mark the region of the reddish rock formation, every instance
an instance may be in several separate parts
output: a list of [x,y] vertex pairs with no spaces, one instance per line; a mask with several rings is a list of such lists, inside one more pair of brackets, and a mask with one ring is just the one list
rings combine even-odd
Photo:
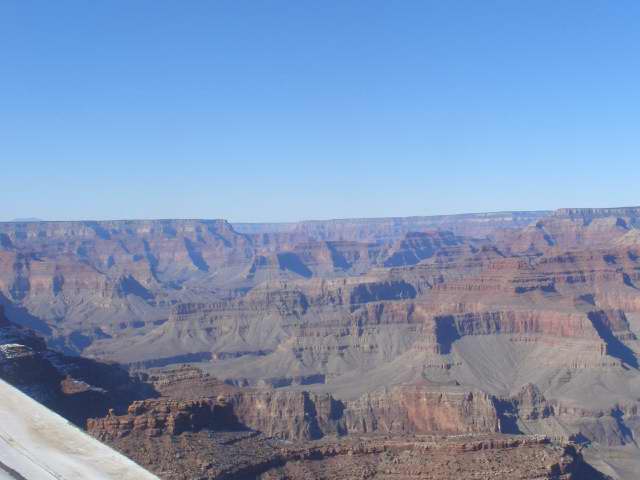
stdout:
[[[406,434],[439,432],[452,434],[487,433],[500,431],[495,399],[479,392],[466,392],[454,389],[434,390],[426,386],[405,386],[366,395],[355,401],[340,402],[327,394],[317,395],[306,392],[264,389],[230,389],[226,386],[214,387],[209,391],[209,397],[185,399],[185,391],[180,389],[179,399],[163,398],[133,402],[129,407],[127,414],[118,416],[111,412],[108,417],[88,420],[88,430],[95,436],[102,439],[122,438],[133,432],[142,432],[150,436],[179,434],[184,431],[196,432],[205,429],[212,431],[248,428],[272,437],[293,440],[309,440],[331,435],[378,433]],[[200,382],[187,372],[185,383]],[[162,393],[168,392],[160,387]]]
[[425,433],[440,432],[453,434],[499,432],[499,423],[494,400],[488,395],[478,392],[462,392],[455,389],[433,390],[423,386],[401,386],[394,389],[365,395],[361,399],[348,403],[345,412],[347,431],[355,433],[379,432],[399,434],[404,433]]

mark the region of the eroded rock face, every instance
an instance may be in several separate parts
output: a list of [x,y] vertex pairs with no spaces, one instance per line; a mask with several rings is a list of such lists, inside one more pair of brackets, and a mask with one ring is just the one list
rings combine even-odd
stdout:
[[494,401],[491,397],[480,392],[461,392],[454,389],[435,391],[423,386],[401,386],[394,389],[365,395],[361,399],[348,403],[345,411],[347,431],[355,433],[384,432],[397,434],[408,433],[423,433],[440,432],[453,434],[499,432],[499,423]]
[[[213,431],[251,429],[269,437],[291,440],[314,440],[330,435],[366,434],[371,433],[408,434],[438,432],[452,434],[489,433],[501,431],[495,399],[480,392],[465,392],[458,389],[436,390],[423,385],[397,387],[393,389],[365,395],[360,399],[344,402],[325,394],[320,395],[286,390],[229,388],[225,385],[214,386],[210,381],[209,397],[189,398],[185,390],[179,389],[181,399],[161,398],[134,402],[130,405],[126,414],[118,416],[111,412],[108,417],[88,420],[88,430],[100,439],[122,438],[136,431],[151,436],[180,434],[185,431],[196,432],[204,429]],[[176,385],[158,379],[155,384],[164,396],[169,391],[176,391]],[[196,377],[186,369],[185,384],[191,384]],[[207,382],[206,377],[201,377],[194,382]],[[170,387],[166,391],[160,384]]]
[[234,418],[231,408],[223,402],[208,399],[206,400],[180,401],[166,400],[148,400],[136,401],[129,406],[127,414],[118,417],[110,410],[108,417],[97,419],[89,419],[87,425],[88,431],[98,438],[103,439],[118,439],[134,433],[142,433],[153,438],[164,434],[171,435],[178,435],[184,432],[197,432],[202,430],[231,429],[239,425]]
[[77,357],[68,357],[46,348],[44,340],[32,331],[8,322],[0,306],[0,377],[43,404],[83,427],[88,418],[106,414],[109,410],[126,408],[133,399],[154,395],[153,388],[133,378],[119,366]]

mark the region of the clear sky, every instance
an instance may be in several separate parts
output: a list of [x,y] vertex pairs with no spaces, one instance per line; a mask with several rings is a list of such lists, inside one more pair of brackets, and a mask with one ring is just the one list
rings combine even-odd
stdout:
[[640,204],[640,2],[636,0],[140,0],[2,0],[0,10],[0,220],[31,216],[50,219],[169,218],[227,218],[233,221],[281,221],[318,218],[419,215],[521,209],[549,209],[567,206],[616,206]]

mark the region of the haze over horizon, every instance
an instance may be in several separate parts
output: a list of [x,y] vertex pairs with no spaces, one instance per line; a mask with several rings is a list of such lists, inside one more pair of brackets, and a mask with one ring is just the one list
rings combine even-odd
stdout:
[[152,221],[159,220],[225,220],[232,224],[267,224],[272,223],[276,224],[280,223],[321,222],[340,220],[374,219],[383,218],[437,217],[442,216],[473,215],[527,212],[551,212],[561,209],[613,209],[640,208],[638,205],[598,206],[594,205],[592,206],[565,206],[549,209],[515,210],[476,211],[445,213],[436,213],[425,215],[394,215],[384,216],[350,217],[312,218],[303,218],[283,221],[271,220],[254,221],[250,220],[237,221],[222,217],[151,217],[130,218],[126,217],[118,218],[86,218],[64,219],[29,217],[16,217],[9,220],[0,220],[0,223],[23,223],[44,222],[105,221],[143,221],[148,220]]
[[224,218],[234,222],[269,222],[317,219],[433,215],[457,213],[637,205],[640,96],[636,95],[640,76],[640,3],[628,1],[507,2],[393,2],[355,0],[346,2],[222,1],[212,2],[111,2],[100,4],[67,0],[59,2],[4,2],[0,7],[0,40],[3,45],[0,133],[3,182],[0,198],[0,221],[29,216],[54,220],[133,218]]

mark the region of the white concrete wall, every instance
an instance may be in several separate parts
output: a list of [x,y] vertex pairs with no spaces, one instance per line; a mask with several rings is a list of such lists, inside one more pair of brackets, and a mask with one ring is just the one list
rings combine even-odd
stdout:
[[[0,379],[0,462],[28,480],[159,480],[156,476],[151,474],[124,456],[96,440],[61,417]],[[17,478],[0,467],[0,480]]]

